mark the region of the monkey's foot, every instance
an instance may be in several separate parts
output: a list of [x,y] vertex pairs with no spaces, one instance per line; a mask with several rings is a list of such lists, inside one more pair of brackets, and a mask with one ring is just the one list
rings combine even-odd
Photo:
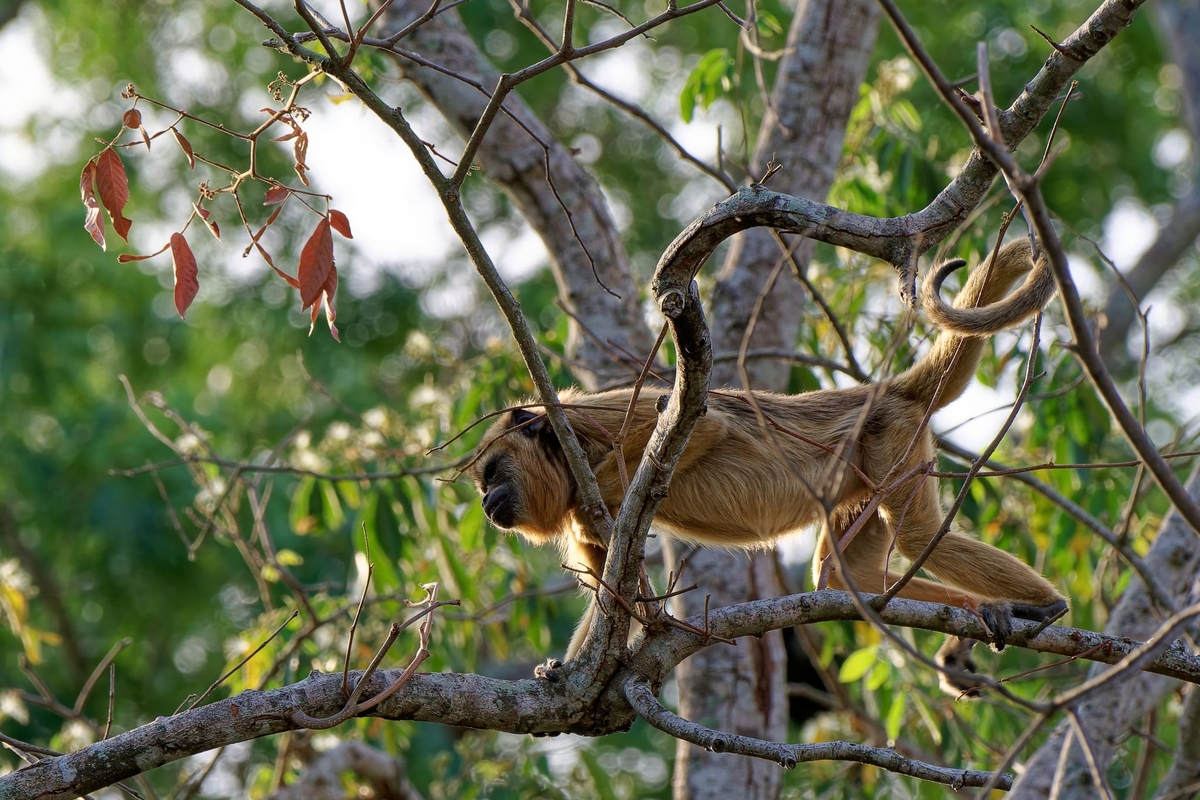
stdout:
[[1067,609],[1067,601],[1060,599],[1042,606],[1021,603],[997,602],[981,604],[978,609],[979,614],[991,633],[991,647],[998,652],[1002,651],[1013,634],[1012,621],[1016,618],[1038,622],[1045,622],[1061,616]]
[[1010,604],[1006,602],[993,602],[979,605],[978,613],[991,635],[990,642],[995,651],[1002,651],[1012,633],[1013,612]]
[[972,655],[972,649],[977,640],[950,635],[934,657],[938,666],[958,674],[939,671],[939,684],[943,691],[958,698],[978,698],[981,694],[981,690],[985,683],[972,677],[978,670]]
[[559,677],[557,670],[563,667],[563,662],[553,658],[548,658],[545,662],[536,666],[534,672],[535,678],[546,680],[553,683],[558,681]]

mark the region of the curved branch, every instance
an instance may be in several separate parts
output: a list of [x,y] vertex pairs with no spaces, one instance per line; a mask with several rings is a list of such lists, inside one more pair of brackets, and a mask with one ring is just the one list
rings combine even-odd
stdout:
[[625,696],[638,714],[654,727],[676,738],[690,742],[711,751],[738,754],[772,761],[789,770],[800,763],[823,760],[847,761],[873,765],[892,772],[947,785],[956,790],[963,787],[980,787],[990,783],[998,788],[1007,789],[1012,785],[1013,777],[1007,774],[996,778],[992,772],[941,767],[904,757],[894,749],[873,747],[842,741],[835,741],[807,744],[786,744],[712,730],[675,715],[657,701],[650,684],[631,679],[625,686]]

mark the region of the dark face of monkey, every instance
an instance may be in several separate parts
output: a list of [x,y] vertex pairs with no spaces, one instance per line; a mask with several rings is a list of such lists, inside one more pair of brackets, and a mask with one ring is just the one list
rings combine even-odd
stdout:
[[538,542],[554,537],[561,531],[574,504],[574,487],[557,441],[544,416],[524,409],[515,409],[498,420],[484,436],[469,472],[482,498],[483,511],[492,523],[503,530],[515,530]]

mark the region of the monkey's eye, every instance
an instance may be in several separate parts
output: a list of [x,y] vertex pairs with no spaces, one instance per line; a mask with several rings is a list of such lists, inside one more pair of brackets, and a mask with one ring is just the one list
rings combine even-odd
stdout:
[[495,480],[498,470],[498,459],[492,459],[485,464],[482,480],[485,489]]

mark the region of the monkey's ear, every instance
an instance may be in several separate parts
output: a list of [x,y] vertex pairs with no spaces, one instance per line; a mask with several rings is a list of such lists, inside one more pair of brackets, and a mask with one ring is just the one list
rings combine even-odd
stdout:
[[516,428],[520,425],[522,434],[530,436],[535,436],[542,432],[548,421],[546,415],[533,412],[527,409],[517,409],[512,410],[508,428]]

